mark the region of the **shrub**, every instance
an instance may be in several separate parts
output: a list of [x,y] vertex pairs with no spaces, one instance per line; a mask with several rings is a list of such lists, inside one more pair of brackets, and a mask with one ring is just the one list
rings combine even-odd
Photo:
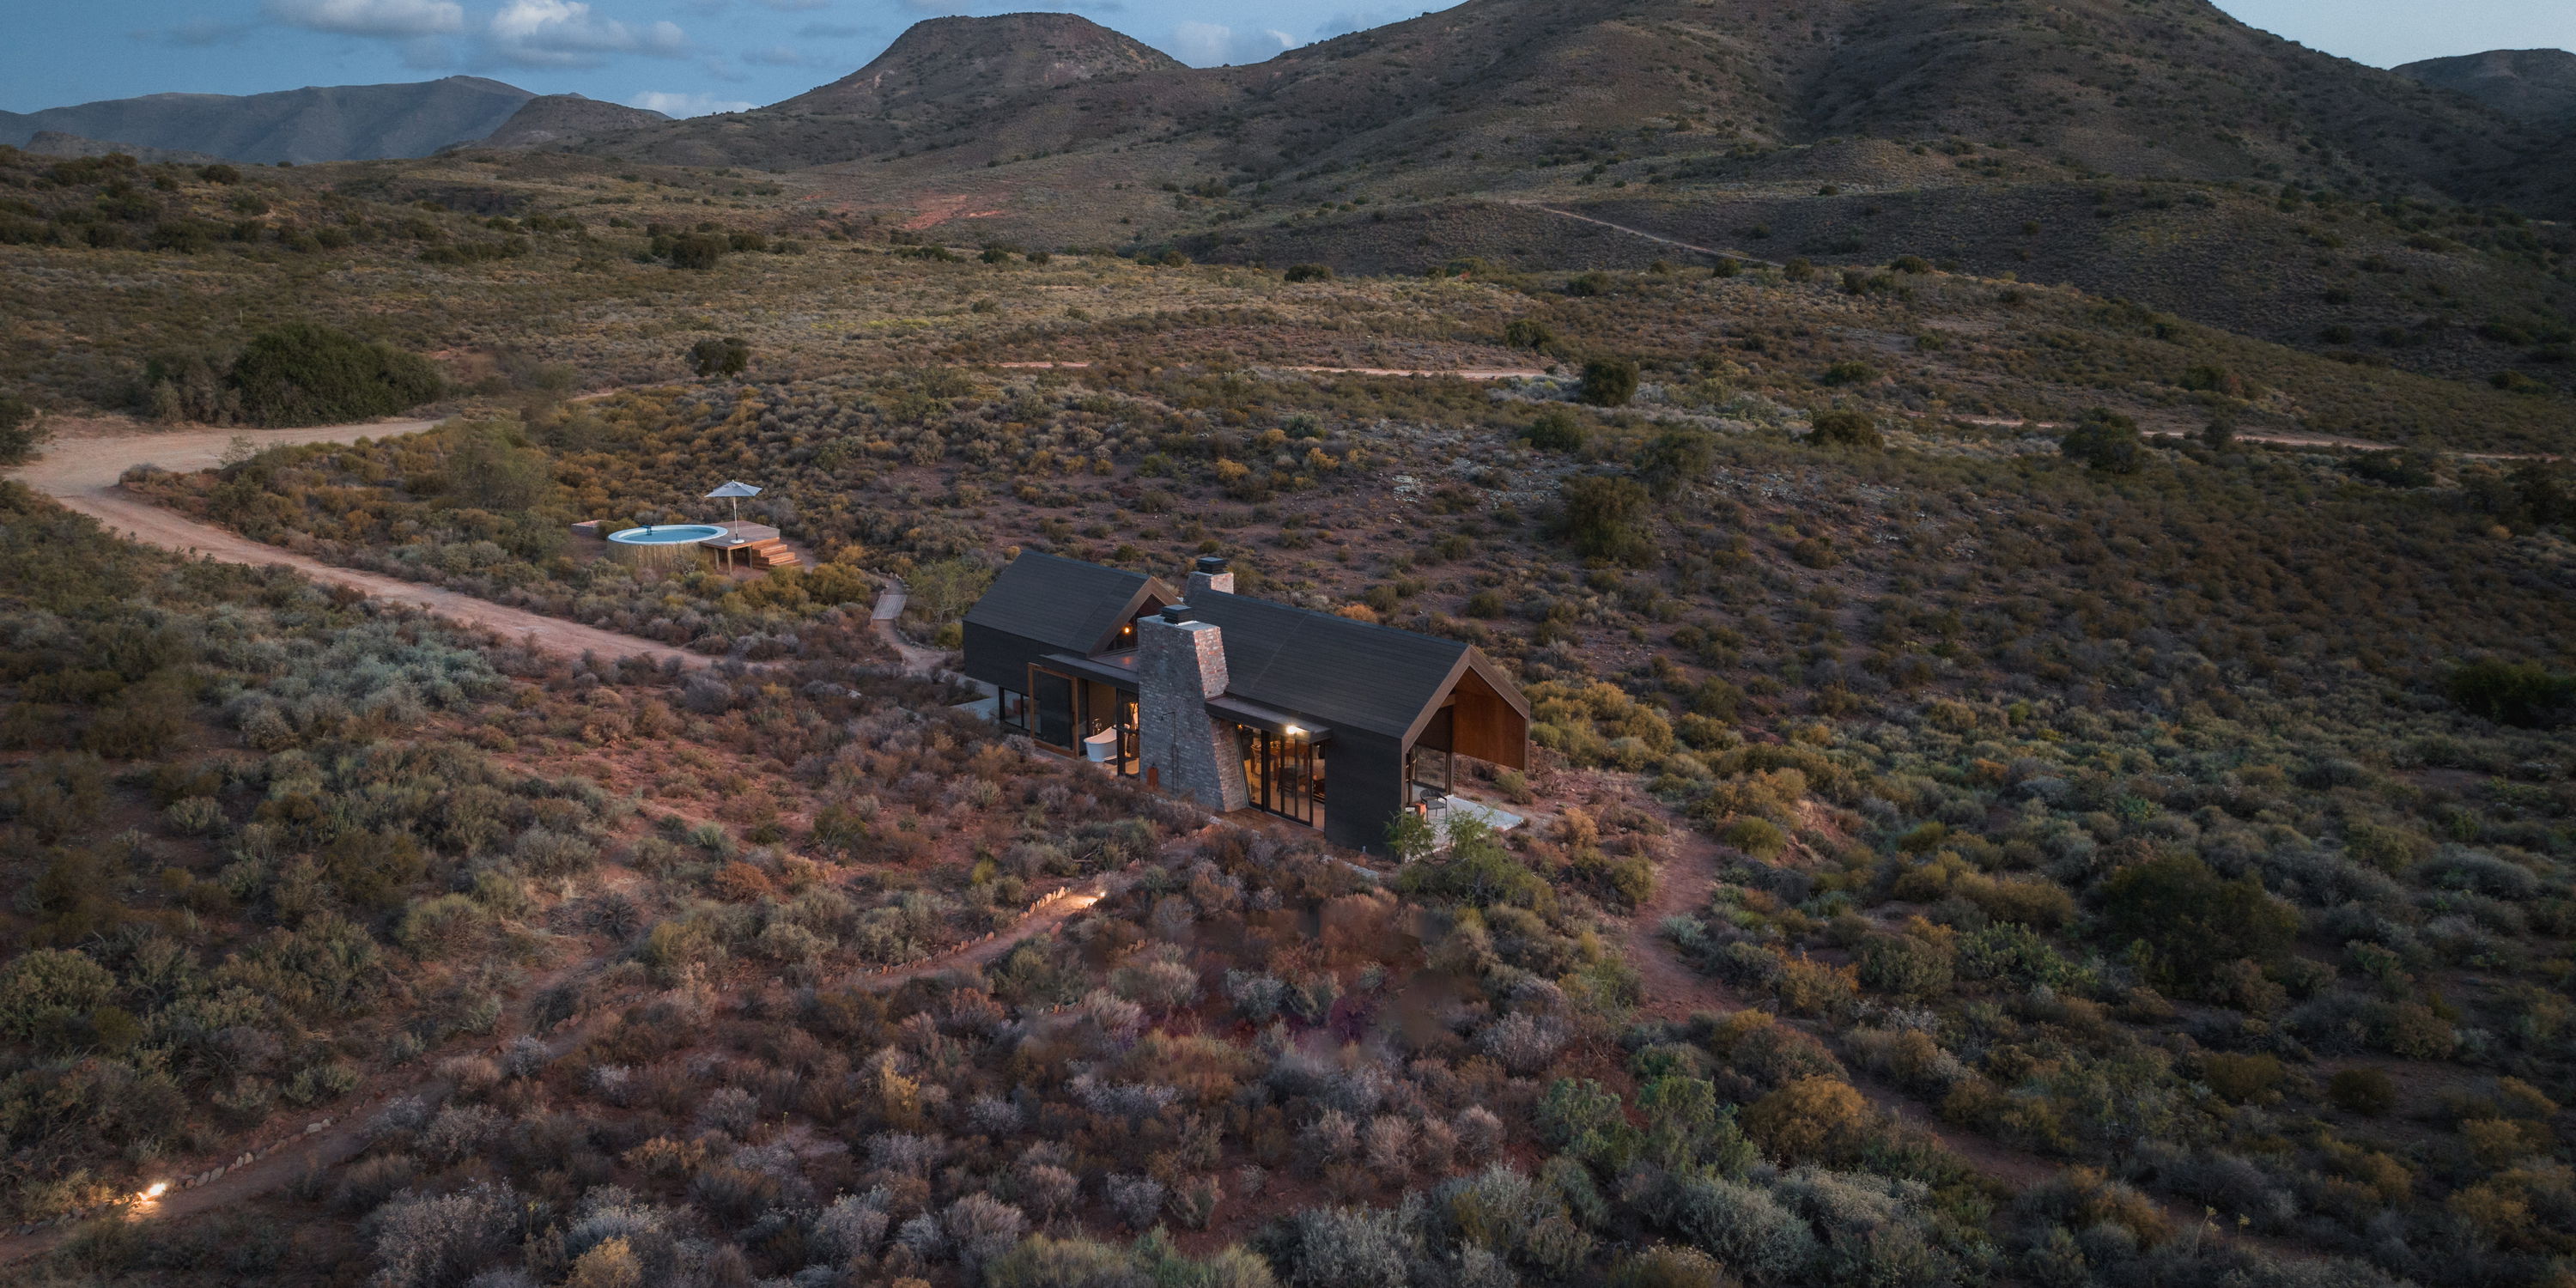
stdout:
[[730,240],[722,235],[708,233],[690,233],[671,238],[664,253],[673,268],[703,270],[712,269],[730,248]]
[[1798,1079],[1758,1099],[1745,1113],[1745,1133],[1774,1157],[1789,1160],[1831,1160],[1856,1154],[1872,1121],[1867,1101],[1848,1083],[1836,1078],[1817,1076]]
[[421,357],[320,324],[292,323],[256,335],[232,364],[225,383],[238,394],[243,414],[257,423],[274,426],[321,424],[391,415],[439,397],[444,385],[430,363]]
[[1309,263],[1290,266],[1284,273],[1284,279],[1291,284],[1332,281],[1336,275],[1330,266]]
[[1807,441],[1817,445],[1840,446],[1874,450],[1883,447],[1883,439],[1876,419],[1865,412],[1854,410],[1831,410],[1815,413],[1811,418],[1811,432]]
[[1683,428],[1665,431],[1641,448],[1634,472],[1651,495],[1658,499],[1671,499],[1684,487],[1707,477],[1716,462],[1715,440],[1706,430]]
[[2365,1117],[2381,1117],[2395,1107],[2397,1097],[2394,1082],[2386,1072],[2373,1067],[2355,1067],[2338,1071],[2329,1082],[2326,1098],[2339,1110]]
[[58,949],[37,949],[25,952],[0,969],[0,1031],[21,1039],[33,1038],[68,1026],[105,1004],[116,990],[115,977],[83,952]]
[[2182,855],[2150,859],[2120,868],[2103,882],[2100,893],[2103,929],[2116,947],[2142,942],[2153,951],[2156,968],[2170,977],[2206,984],[2222,965],[2244,959],[2267,963],[2285,952],[2301,924],[2297,911],[2267,893],[2252,874],[2231,882],[2220,877],[2196,856]]
[[464,1190],[444,1195],[405,1194],[393,1200],[371,1218],[376,1228],[375,1245],[379,1271],[375,1282],[389,1288],[442,1288],[465,1281],[473,1271],[506,1249],[512,1241],[514,1216],[523,1203],[512,1190],[478,1181]]
[[1506,325],[1503,335],[1505,343],[1511,347],[1534,350],[1543,348],[1554,342],[1555,336],[1545,324],[1535,319],[1521,318],[1513,320]]
[[1567,478],[1559,485],[1559,497],[1563,510],[1563,530],[1577,552],[1589,558],[1600,558],[1641,565],[1651,558],[1654,549],[1646,528],[1651,499],[1645,487],[1626,477],[1594,474]]
[[44,438],[36,410],[22,398],[12,393],[0,391],[0,464],[18,464],[26,461]]
[[1606,358],[1586,362],[1578,388],[1578,398],[1589,405],[1612,408],[1625,406],[1633,399],[1640,385],[1640,373],[1636,362],[1623,358]]
[[2444,680],[2444,690],[2452,702],[2475,715],[2504,724],[2533,728],[2551,726],[2565,719],[2571,700],[2576,700],[2576,677],[2555,674],[2536,662],[2513,663],[2486,658],[2455,668]]
[[1878,371],[1867,363],[1854,360],[1845,360],[1830,364],[1819,378],[1819,383],[1831,387],[1859,386],[1874,383],[1879,377]]
[[1520,435],[1535,448],[1563,452],[1578,452],[1589,438],[1585,427],[1574,415],[1560,408],[1543,411]]
[[1719,838],[1727,844],[1757,858],[1770,859],[1786,848],[1788,837],[1778,826],[1764,819],[1748,817],[1738,819],[1724,829]]
[[699,340],[687,350],[685,358],[692,371],[703,379],[740,375],[747,367],[751,351],[743,338],[730,336],[721,338],[708,337]]
[[2260,1053],[2246,1054],[2211,1052],[2202,1057],[2202,1080],[2221,1097],[2236,1103],[2247,1103],[2268,1098],[2287,1075],[2278,1057]]
[[2145,464],[2145,448],[2134,419],[2106,409],[2096,408],[2086,412],[2060,442],[2060,451],[2066,458],[2079,461],[2095,471],[2114,474],[2136,473]]

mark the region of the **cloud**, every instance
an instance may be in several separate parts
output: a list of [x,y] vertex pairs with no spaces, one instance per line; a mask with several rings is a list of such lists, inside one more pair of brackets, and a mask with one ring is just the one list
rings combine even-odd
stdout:
[[592,14],[591,6],[581,0],[510,0],[492,16],[484,36],[485,47],[500,61],[535,67],[593,66],[610,54],[639,54],[661,57],[679,57],[690,51],[684,32],[672,22],[659,21],[640,27]]
[[1186,20],[1175,27],[1165,43],[1165,49],[1183,62],[1194,66],[1233,65],[1265,61],[1301,43],[1287,33],[1273,29],[1239,32],[1228,26]]
[[266,0],[263,11],[277,22],[322,32],[376,38],[410,39],[460,33],[465,29],[464,10],[452,0]]
[[208,18],[197,18],[167,29],[134,31],[130,34],[137,40],[195,48],[201,48],[238,42],[254,30],[251,24],[228,23]]
[[743,61],[758,65],[785,67],[803,67],[815,61],[804,52],[790,45],[781,44],[744,52],[741,56]]
[[747,111],[756,105],[748,101],[718,100],[709,95],[658,91],[645,91],[629,99],[629,105],[678,117],[698,116],[714,113]]

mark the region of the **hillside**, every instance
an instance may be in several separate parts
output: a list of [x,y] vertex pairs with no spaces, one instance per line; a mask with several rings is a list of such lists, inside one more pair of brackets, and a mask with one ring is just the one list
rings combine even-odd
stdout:
[[495,148],[530,148],[568,144],[587,137],[654,125],[673,119],[660,112],[594,100],[576,93],[530,97],[497,129],[472,145]]
[[26,151],[45,156],[72,158],[100,157],[121,153],[133,157],[140,162],[191,165],[210,163],[220,159],[206,154],[179,150],[142,147],[121,142],[92,139],[53,130],[40,130],[23,145]]
[[2392,69],[2398,74],[2462,94],[2515,119],[2546,127],[2576,127],[2576,53],[2553,49],[2497,50],[2471,55],[2418,61]]
[[151,148],[204,153],[232,161],[309,163],[340,160],[420,157],[457,142],[484,138],[534,95],[515,87],[481,77],[453,76],[430,82],[306,88],[245,96],[169,93],[19,113],[0,112],[0,144],[25,145],[37,131],[54,131]]

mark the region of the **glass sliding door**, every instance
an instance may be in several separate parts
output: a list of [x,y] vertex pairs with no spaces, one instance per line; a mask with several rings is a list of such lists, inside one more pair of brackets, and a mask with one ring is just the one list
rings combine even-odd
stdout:
[[1301,734],[1277,733],[1237,724],[1236,739],[1242,759],[1248,795],[1252,807],[1312,826],[1316,823],[1321,784],[1318,749]]

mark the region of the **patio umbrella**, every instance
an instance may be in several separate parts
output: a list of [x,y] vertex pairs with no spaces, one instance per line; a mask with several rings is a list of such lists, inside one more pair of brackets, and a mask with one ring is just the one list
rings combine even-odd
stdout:
[[739,519],[739,499],[760,495],[762,488],[738,481],[728,481],[706,495],[708,499],[723,498],[732,502],[734,519]]

